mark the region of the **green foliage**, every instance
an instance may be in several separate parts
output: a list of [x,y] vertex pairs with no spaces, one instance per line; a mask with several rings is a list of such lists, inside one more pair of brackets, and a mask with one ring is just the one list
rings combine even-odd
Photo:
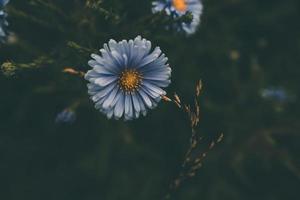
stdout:
[[[190,144],[189,119],[172,104],[163,102],[146,117],[130,122],[108,120],[94,108],[87,94],[86,81],[80,77],[61,72],[66,68],[71,68],[79,72],[90,70],[87,64],[91,53],[96,53],[108,39],[132,39],[139,34],[152,41],[154,46],[160,46],[169,59],[172,70],[172,83],[168,91],[171,97],[175,91],[185,102],[193,103],[194,87],[197,80],[202,78],[204,87],[200,103],[200,126],[197,130],[203,137],[199,149],[199,153],[223,132],[225,140],[210,151],[202,166],[193,179],[188,180],[172,193],[172,199],[179,200],[244,200],[251,199],[276,200],[297,199],[300,184],[299,139],[299,118],[300,108],[297,102],[299,95],[300,53],[299,0],[274,1],[246,0],[203,1],[204,11],[198,32],[190,37],[164,28],[172,20],[163,13],[151,14],[151,0],[25,0],[11,0],[7,7],[9,27],[12,36],[5,45],[0,45],[0,63],[2,72],[0,76],[0,132],[1,178],[0,199],[15,200],[82,200],[102,199],[107,200],[153,200],[162,199],[168,191],[169,185],[182,170],[181,163]],[[260,91],[266,87],[283,87],[294,98],[285,102],[268,101],[261,98]],[[73,124],[58,125],[54,123],[57,113],[76,104],[77,121]],[[190,20],[189,14],[178,20]]]

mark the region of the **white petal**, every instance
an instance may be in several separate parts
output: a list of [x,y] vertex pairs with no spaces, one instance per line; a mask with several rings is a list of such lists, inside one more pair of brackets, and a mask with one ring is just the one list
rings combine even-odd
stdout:
[[104,76],[102,77],[96,78],[94,81],[95,84],[97,84],[102,87],[106,86],[112,83],[118,79],[118,77],[114,76]]
[[121,118],[124,112],[124,106],[125,102],[123,101],[125,101],[124,96],[124,94],[120,96],[119,100],[118,100],[114,109],[114,114],[117,119]]
[[103,108],[106,109],[110,107],[111,105],[111,104],[116,96],[117,93],[119,89],[117,85],[115,87],[104,102],[103,104]]
[[139,89],[139,93],[142,98],[144,102],[147,106],[147,107],[151,108],[152,106],[152,102],[149,97],[144,91],[140,90]]

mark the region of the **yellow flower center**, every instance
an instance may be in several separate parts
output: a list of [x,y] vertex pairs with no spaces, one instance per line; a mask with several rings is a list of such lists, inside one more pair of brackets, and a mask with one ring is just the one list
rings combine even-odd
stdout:
[[181,12],[185,12],[187,9],[187,5],[185,0],[172,0],[172,3],[176,10],[180,11]]
[[130,69],[122,72],[119,77],[119,84],[121,89],[127,92],[131,92],[137,90],[139,88],[142,78],[141,74],[135,70],[134,69]]

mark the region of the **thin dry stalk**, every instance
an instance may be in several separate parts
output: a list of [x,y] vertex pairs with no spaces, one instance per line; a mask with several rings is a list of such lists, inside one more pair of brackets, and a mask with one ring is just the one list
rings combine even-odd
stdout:
[[199,98],[202,93],[203,86],[201,80],[199,80],[196,85],[195,92],[194,105],[187,104],[183,104],[180,97],[175,93],[173,99],[163,95],[162,99],[169,102],[172,102],[179,108],[187,114],[189,118],[191,131],[192,133],[191,135],[189,148],[188,148],[184,157],[182,165],[181,170],[178,175],[171,183],[169,187],[168,193],[164,197],[164,199],[171,199],[172,194],[181,186],[183,182],[195,176],[200,168],[202,167],[204,158],[206,157],[209,151],[213,149],[216,145],[222,141],[224,136],[223,133],[215,140],[212,141],[204,151],[198,152],[197,151],[201,141],[203,138],[196,130],[199,124],[200,120],[200,107]]

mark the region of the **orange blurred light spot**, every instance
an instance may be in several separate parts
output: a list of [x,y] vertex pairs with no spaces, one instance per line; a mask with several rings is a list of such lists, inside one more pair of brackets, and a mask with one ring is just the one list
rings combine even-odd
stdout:
[[187,10],[187,8],[186,1],[184,0],[174,0],[172,1],[174,8],[175,6],[175,9],[181,12],[183,12]]

